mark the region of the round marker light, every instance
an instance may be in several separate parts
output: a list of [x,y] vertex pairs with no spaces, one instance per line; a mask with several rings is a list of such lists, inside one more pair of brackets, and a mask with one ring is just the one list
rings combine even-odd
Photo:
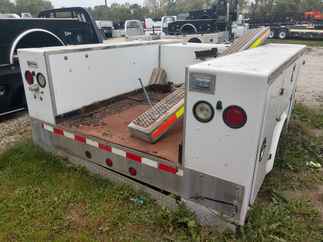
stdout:
[[135,168],[131,167],[130,166],[129,171],[130,175],[132,176],[136,176],[137,174],[137,172]]
[[114,166],[113,165],[113,164],[112,160],[108,158],[107,160],[106,158],[106,165],[110,167]]
[[37,76],[37,82],[41,88],[44,88],[46,85],[46,79],[44,75],[40,73],[38,73]]
[[193,110],[194,117],[199,121],[203,123],[205,123],[209,122],[213,119],[214,115],[214,109],[211,104],[205,101],[200,101],[194,105]]
[[28,71],[25,72],[25,76],[26,82],[30,85],[32,85],[34,82],[34,78],[32,72]]
[[223,113],[223,119],[226,125],[230,127],[230,128],[237,129],[241,128],[245,125],[247,121],[247,117],[246,113],[241,107],[237,106],[230,106],[226,108]]

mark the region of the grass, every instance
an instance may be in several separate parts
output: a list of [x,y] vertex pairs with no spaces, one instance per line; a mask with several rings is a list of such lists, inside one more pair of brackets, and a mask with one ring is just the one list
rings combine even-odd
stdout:
[[[321,215],[310,198],[295,198],[287,196],[287,192],[309,192],[314,191],[316,186],[323,184],[321,172],[306,166],[306,161],[313,161],[323,163],[322,159],[320,138],[314,137],[306,131],[313,128],[322,130],[323,115],[298,105],[295,110],[289,132],[283,140],[281,146],[283,150],[278,157],[274,171],[268,176],[257,199],[256,203],[250,211],[247,223],[235,234],[229,232],[219,233],[210,228],[198,226],[193,215],[184,208],[180,206],[177,211],[172,212],[155,204],[147,195],[138,193],[127,186],[115,184],[89,174],[84,169],[67,166],[65,161],[60,158],[47,154],[31,144],[31,141],[26,141],[0,155],[0,241],[160,241],[228,241],[232,242],[257,241],[302,241],[310,242],[322,241],[323,235],[323,223]],[[143,205],[133,202],[133,198],[143,199]]]
[[292,39],[283,40],[277,39],[270,39],[266,41],[269,43],[277,43],[294,44],[300,44],[305,45],[309,47],[323,47],[323,40],[310,40]]

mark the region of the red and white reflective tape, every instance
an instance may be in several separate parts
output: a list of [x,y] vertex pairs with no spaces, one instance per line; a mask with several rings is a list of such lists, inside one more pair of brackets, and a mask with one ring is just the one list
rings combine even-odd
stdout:
[[181,170],[176,167],[174,167],[161,163],[139,156],[131,152],[127,152],[117,148],[104,144],[98,142],[81,135],[74,134],[70,132],[64,130],[60,128],[54,127],[50,125],[43,123],[42,125],[43,129],[48,131],[56,136],[61,136],[82,144],[85,144],[99,149],[102,151],[115,154],[121,156],[129,161],[133,161],[138,163],[144,165],[155,168],[163,172],[175,174],[179,176],[183,176],[183,170]]

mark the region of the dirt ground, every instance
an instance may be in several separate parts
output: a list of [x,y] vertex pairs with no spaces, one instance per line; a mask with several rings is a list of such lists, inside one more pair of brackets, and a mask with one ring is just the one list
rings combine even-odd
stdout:
[[15,114],[5,118],[1,118],[0,121],[0,153],[7,148],[11,146],[20,141],[26,137],[30,137],[31,135],[30,119],[29,119],[28,115],[24,112],[24,113]]
[[297,101],[305,104],[312,107],[316,107],[323,108],[323,48],[309,48],[305,58],[306,63],[301,71],[297,91]]
[[[306,64],[301,71],[298,85],[297,94],[297,101],[305,104],[312,107],[323,107],[323,48],[309,48],[306,54]],[[0,152],[5,149],[19,141],[24,137],[30,136],[31,132],[30,123],[27,114],[22,113],[12,116],[8,118],[4,118],[0,119]]]

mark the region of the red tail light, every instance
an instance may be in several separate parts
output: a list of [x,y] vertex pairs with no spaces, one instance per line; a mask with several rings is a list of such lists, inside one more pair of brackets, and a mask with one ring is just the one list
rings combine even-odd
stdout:
[[136,176],[137,174],[137,170],[135,168],[131,167],[130,166],[129,171],[130,175],[132,176]]
[[113,163],[111,159],[106,159],[106,165],[110,167],[114,166],[113,165]]
[[26,82],[30,85],[32,85],[34,82],[34,77],[32,73],[33,72],[27,71],[25,72],[25,76]]
[[230,127],[230,128],[237,129],[241,128],[245,125],[247,121],[247,117],[246,113],[241,107],[237,106],[230,106],[226,108],[223,113],[223,119],[226,125]]

